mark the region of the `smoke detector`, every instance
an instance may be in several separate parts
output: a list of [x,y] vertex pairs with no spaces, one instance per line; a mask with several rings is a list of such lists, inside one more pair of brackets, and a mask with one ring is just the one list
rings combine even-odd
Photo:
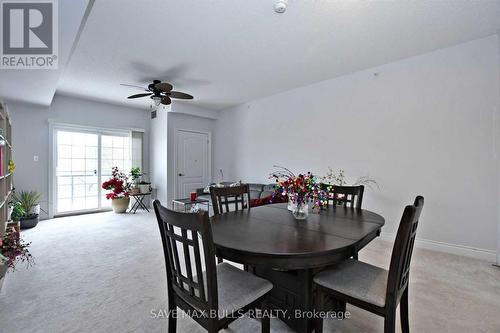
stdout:
[[275,3],[274,8],[275,12],[280,14],[285,12],[287,8],[288,2],[288,0],[279,0]]

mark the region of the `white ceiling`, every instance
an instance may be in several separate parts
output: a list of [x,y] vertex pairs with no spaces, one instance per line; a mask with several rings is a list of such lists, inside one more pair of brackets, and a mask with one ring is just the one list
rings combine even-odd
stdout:
[[297,87],[437,49],[497,33],[500,28],[500,1],[423,0],[419,1],[365,1],[289,0],[288,12],[277,15],[273,10],[274,0],[105,0],[94,4],[76,49],[57,87],[59,93],[132,106],[149,107],[149,99],[129,101],[125,97],[138,91],[120,86],[119,83],[144,84],[153,79],[166,80],[174,84],[174,89],[194,94],[195,100],[186,103],[217,110]]
[[54,95],[61,75],[68,60],[86,10],[90,0],[61,0],[58,7],[59,17],[59,29],[58,33],[59,41],[59,68],[56,70],[43,70],[39,69],[27,70],[0,69],[0,96],[8,100],[14,100],[28,102],[47,106],[51,104]]

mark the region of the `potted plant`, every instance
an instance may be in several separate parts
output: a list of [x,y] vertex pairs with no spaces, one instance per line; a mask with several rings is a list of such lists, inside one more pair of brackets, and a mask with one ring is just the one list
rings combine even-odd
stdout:
[[11,202],[10,206],[11,208],[10,219],[15,222],[19,222],[22,217],[25,216],[25,212],[19,202]]
[[131,191],[132,194],[138,194],[140,193],[139,182],[140,184],[140,179],[143,174],[140,169],[139,167],[133,167],[130,172],[130,176],[132,180],[132,184]]
[[[19,191],[21,192],[14,191],[12,202],[13,206],[13,217],[11,214],[11,218],[15,221],[17,220],[13,218],[18,218],[20,225],[21,229],[33,228],[38,224],[39,220],[40,205],[39,205],[41,194],[35,191]],[[22,211],[22,213],[19,217],[19,215]]]
[[130,201],[129,195],[130,185],[127,175],[120,171],[118,167],[112,167],[112,175],[110,179],[102,184],[102,188],[111,191],[106,194],[106,198],[112,200],[112,208],[115,213],[124,213],[127,211]]
[[3,282],[4,277],[8,269],[10,268],[14,270],[16,265],[19,261],[27,263],[27,267],[31,266],[34,262],[33,258],[28,249],[31,243],[27,243],[22,240],[18,231],[14,227],[10,227],[0,239],[0,288]]

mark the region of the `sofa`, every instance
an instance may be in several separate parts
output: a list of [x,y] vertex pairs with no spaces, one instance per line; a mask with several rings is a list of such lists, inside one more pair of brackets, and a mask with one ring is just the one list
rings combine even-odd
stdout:
[[[284,202],[287,200],[280,196],[275,196],[275,190],[276,186],[273,184],[268,184],[248,183],[249,187],[249,192],[250,206],[254,207],[273,203]],[[200,188],[196,190],[197,194],[197,197],[204,199],[211,200],[210,193],[206,191],[208,187],[206,188]],[[221,182],[220,184],[224,186],[229,186],[236,182]],[[208,186],[215,185],[214,183]]]

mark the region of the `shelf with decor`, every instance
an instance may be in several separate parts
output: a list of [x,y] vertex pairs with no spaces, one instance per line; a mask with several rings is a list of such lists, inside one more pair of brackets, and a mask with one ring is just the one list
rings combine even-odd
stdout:
[[13,187],[12,161],[13,150],[12,147],[12,130],[9,113],[5,104],[0,101],[0,234],[3,235],[7,225],[9,223],[11,210],[9,204],[12,193]]

